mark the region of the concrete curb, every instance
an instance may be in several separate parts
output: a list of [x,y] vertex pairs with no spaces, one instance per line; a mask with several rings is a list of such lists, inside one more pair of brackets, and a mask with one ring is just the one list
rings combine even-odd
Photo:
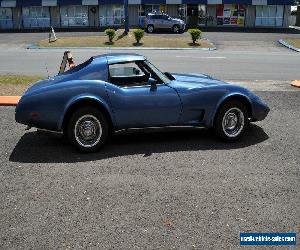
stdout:
[[22,96],[0,96],[0,106],[16,106],[18,103],[21,97]]
[[295,29],[300,31],[300,27],[296,26],[289,26],[289,28]]
[[300,52],[300,49],[297,48],[293,46],[287,42],[282,39],[281,39],[277,41],[279,42],[279,43],[284,46],[297,52]]
[[65,50],[76,49],[94,49],[115,50],[194,50],[211,51],[216,50],[216,47],[208,48],[166,48],[148,47],[141,48],[139,47],[97,47],[37,47],[39,46],[32,44],[30,44],[25,48],[30,49],[61,49]]

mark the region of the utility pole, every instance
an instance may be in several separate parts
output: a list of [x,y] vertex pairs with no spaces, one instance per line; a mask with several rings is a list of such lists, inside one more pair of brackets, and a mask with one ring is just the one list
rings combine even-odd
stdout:
[[128,6],[128,0],[124,0],[124,7],[125,23],[125,34],[128,34],[129,30],[129,21]]
[[296,26],[300,26],[300,3],[298,2],[299,5],[297,7],[296,22]]

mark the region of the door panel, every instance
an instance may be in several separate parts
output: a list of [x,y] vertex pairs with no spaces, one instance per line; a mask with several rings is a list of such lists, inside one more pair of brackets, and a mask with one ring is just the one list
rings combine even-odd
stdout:
[[176,91],[172,88],[165,84],[160,84],[155,87],[148,86],[124,87],[120,87],[108,83],[107,86],[108,93],[117,124],[117,129],[147,127],[156,126],[177,125],[181,111],[181,101]]

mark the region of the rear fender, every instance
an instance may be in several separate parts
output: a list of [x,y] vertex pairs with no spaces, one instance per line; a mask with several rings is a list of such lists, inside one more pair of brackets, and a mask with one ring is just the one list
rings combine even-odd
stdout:
[[59,123],[59,130],[63,130],[63,126],[65,117],[69,109],[74,105],[82,101],[91,101],[91,102],[99,104],[99,107],[104,108],[107,113],[110,117],[112,123],[115,124],[114,119],[113,113],[110,108],[108,104],[102,99],[95,96],[82,94],[74,97],[67,103],[63,113],[60,118]]

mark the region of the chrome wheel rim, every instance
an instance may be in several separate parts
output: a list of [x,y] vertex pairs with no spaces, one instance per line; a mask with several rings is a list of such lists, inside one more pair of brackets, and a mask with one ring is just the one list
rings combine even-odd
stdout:
[[173,29],[174,33],[178,33],[179,31],[179,30],[178,26],[174,26]]
[[102,127],[98,118],[92,115],[84,115],[77,120],[74,130],[75,138],[79,145],[80,145],[87,148],[97,145],[101,138],[102,134]]
[[153,31],[153,26],[149,26],[148,28],[148,32],[152,33]]
[[224,132],[226,136],[231,137],[235,137],[239,135],[243,129],[244,127],[244,115],[242,111],[238,108],[235,107],[230,109],[224,114],[222,122],[223,133]]

